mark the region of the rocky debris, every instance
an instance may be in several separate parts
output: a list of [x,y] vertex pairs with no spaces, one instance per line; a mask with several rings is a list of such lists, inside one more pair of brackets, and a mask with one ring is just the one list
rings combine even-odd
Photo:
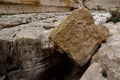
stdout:
[[3,28],[7,28],[16,26],[24,24],[27,24],[31,22],[31,16],[35,16],[34,15],[30,15],[24,16],[26,15],[22,16],[22,14],[20,17],[16,15],[11,15],[13,16],[1,16],[0,21],[0,26],[2,26],[1,29]]
[[103,76],[102,75],[102,70],[99,64],[95,63],[91,64],[90,66],[81,78],[80,80],[105,80],[107,79]]
[[[102,38],[103,33],[106,34],[105,32],[107,31],[106,27],[102,26],[98,26],[94,25],[97,23],[97,25],[101,24],[101,23],[106,26],[109,30],[111,35],[109,37],[100,47],[100,51],[99,49],[94,49],[94,50],[96,54],[96,50],[98,50],[97,54],[94,56],[90,66],[90,61],[82,67],[81,67],[76,63],[67,56],[69,55],[64,52],[56,51],[56,47],[57,46],[53,47],[53,43],[48,39],[49,34],[55,26],[56,27],[60,27],[57,25],[61,25],[61,24],[64,20],[71,12],[66,13],[66,12],[62,13],[40,13],[24,14],[4,15],[0,15],[0,80],[65,80],[76,80],[80,79],[85,80],[89,80],[92,78],[93,80],[97,79],[98,80],[119,80],[119,74],[120,76],[119,67],[119,41],[120,27],[119,29],[120,24],[119,22],[114,24],[115,23],[109,22],[110,23],[105,23],[107,17],[108,18],[110,13],[92,12],[92,15],[94,17],[87,20],[87,18],[83,19],[84,23],[84,25],[88,25],[87,29],[91,28],[91,25],[90,27],[88,26],[89,24],[85,23],[85,21],[89,21],[96,31],[99,30],[98,34],[102,34],[100,35],[102,39],[105,39],[104,35]],[[80,29],[87,30],[83,28],[85,27],[81,28],[76,29],[75,33],[73,32],[71,37],[73,37],[68,40],[73,40],[74,37],[73,34],[74,34],[78,31],[77,30],[82,30]],[[79,17],[75,18],[75,22],[80,22]],[[72,31],[73,31],[70,27],[68,28]],[[73,41],[69,44],[74,43]],[[85,60],[82,57],[83,61]],[[77,27],[75,23],[74,25]],[[82,31],[80,34],[83,33]],[[74,18],[71,19],[74,20]],[[77,34],[75,37],[76,38]],[[65,45],[68,46],[70,45]]]
[[109,28],[110,34],[110,35],[119,34],[120,34],[120,22],[116,23],[111,22],[107,23],[102,24],[106,26],[107,26],[108,30]]
[[90,79],[95,80],[119,80],[120,78],[120,71],[119,67],[120,65],[119,60],[120,62],[120,52],[119,54],[120,50],[119,48],[120,46],[120,35],[119,30],[120,32],[119,28],[120,24],[119,23],[113,24],[115,23],[109,23],[109,24],[107,23],[106,25],[110,31],[111,36],[106,40],[106,43],[103,43],[101,47],[97,53],[96,53],[92,59],[91,65],[90,66],[83,75],[80,80],[92,80]]
[[53,30],[50,35],[50,38],[54,43],[56,47],[64,52],[66,52],[66,54],[68,54],[70,58],[71,58],[77,63],[81,66],[84,66],[90,59],[95,52],[100,43],[108,37],[109,33],[108,29],[104,26],[96,26],[94,23],[94,22],[93,18],[88,10],[84,8],[80,8],[82,9],[75,10],[70,16],[68,16],[66,20],[57,27],[54,29]]
[[119,56],[120,48],[119,50],[120,45],[119,44],[120,40],[119,37],[120,35],[114,35],[110,37],[109,37],[106,44],[102,47],[101,48],[98,53],[98,54],[94,56],[93,61],[97,62],[104,67],[101,69],[106,70],[107,78],[107,79],[112,80],[119,80],[120,78],[120,72],[119,68],[120,64],[119,65],[120,58],[120,54]]
[[7,14],[12,13],[33,13],[37,12],[35,13],[40,12],[66,12],[71,10],[71,8],[76,8],[78,4],[79,3],[75,3],[74,0],[57,0],[53,1],[49,0],[0,0],[0,14],[3,13],[9,13]]
[[39,5],[39,0],[22,0],[24,1],[20,0],[15,0],[17,1],[11,0],[1,0],[0,2],[3,3],[12,3],[25,4],[34,4],[35,6],[35,2],[37,4],[38,3]]
[[[25,14],[11,15],[7,16],[5,15],[0,17],[0,23],[3,24],[3,23],[7,26],[2,28],[1,27],[0,34],[0,80],[4,79],[13,80],[54,80],[52,79],[59,80],[63,80],[64,76],[64,72],[65,73],[70,70],[72,64],[71,60],[66,54],[62,54],[54,50],[53,49],[53,45],[49,39],[48,40],[48,36],[50,29],[55,26],[53,26],[55,21],[50,20],[52,19],[58,21],[60,21],[58,17],[62,15],[68,15],[68,13],[44,13],[36,14],[38,13],[34,14]],[[26,22],[27,21],[30,23],[22,24],[22,22]],[[12,25],[10,28],[9,25]]]
[[87,8],[95,10],[107,10],[111,8],[115,8],[118,7],[119,9],[120,5],[120,1],[118,0],[113,1],[115,0],[79,0],[80,4],[80,6],[83,6],[83,5],[82,5],[84,1],[84,5],[85,6],[87,6]]
[[106,73],[107,77],[106,76],[107,80],[119,80],[120,78],[120,73],[119,66],[120,66],[119,62],[120,58],[119,51],[120,50],[119,47],[120,47],[119,42],[120,41],[119,37],[120,35],[115,35],[111,36],[109,39],[108,37],[107,43],[103,45],[95,56],[94,55],[93,62],[96,62],[101,65],[102,71],[103,69]]
[[92,15],[94,19],[96,25],[102,24],[106,23],[106,22],[111,16],[112,15],[108,12],[102,12],[98,11],[100,12],[93,12]]
[[36,23],[36,24],[40,23],[39,24],[43,26],[45,28],[51,28],[55,27],[56,21],[59,25],[60,23],[60,22],[64,20],[66,17],[66,16],[70,14],[71,13],[34,13],[32,14],[23,14],[9,15],[10,16],[6,15],[1,15],[0,20],[0,29],[13,27],[26,24],[37,21],[39,23]]

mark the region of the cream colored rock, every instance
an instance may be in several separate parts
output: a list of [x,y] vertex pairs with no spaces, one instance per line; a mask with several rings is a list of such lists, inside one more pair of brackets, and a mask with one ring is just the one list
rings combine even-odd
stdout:
[[116,23],[111,22],[107,23],[104,23],[104,24],[109,30],[111,35],[120,34],[120,22]]
[[40,3],[40,0],[1,0],[0,2],[7,3],[12,3],[25,4],[35,4],[33,5],[38,4]]
[[100,64],[94,62],[94,64],[93,62],[83,75],[80,80],[108,80],[102,75],[102,71],[103,71],[100,65]]
[[120,7],[120,0],[79,0],[81,7],[83,5],[82,1],[85,1],[85,6],[86,6],[91,9],[96,9],[101,10],[99,9],[103,10],[101,9],[107,10],[105,9],[109,10],[107,9],[112,8]]
[[108,37],[109,32],[107,28],[103,26],[99,26],[97,27],[94,23],[94,22],[93,18],[88,10],[84,8],[80,8],[82,9],[75,10],[71,15],[67,17],[67,19],[52,31],[50,35],[50,39],[54,42],[57,47],[67,53],[69,56],[71,58],[77,63],[81,66],[84,66],[89,60],[93,54],[94,54],[95,50],[100,43]]
[[105,27],[106,25],[108,29],[109,29],[110,33],[111,36],[107,39],[105,44],[102,44],[102,46],[98,52],[98,54],[97,52],[93,58],[91,65],[89,67],[80,79],[81,80],[119,80],[120,77],[118,76],[120,75],[119,68],[119,48],[120,44],[119,46],[120,40],[120,25],[119,21],[118,23],[108,22],[110,23],[104,23]]
[[[84,74],[83,75],[80,80],[119,80],[120,78],[120,66],[119,68],[120,64],[119,65],[120,57],[120,47],[119,49],[120,45],[120,33],[113,33],[112,36],[109,37],[106,41],[106,43],[102,44],[101,48],[99,50],[95,55],[92,60],[91,64]],[[115,24],[114,26],[110,26],[113,27],[115,28]]]
[[[59,79],[59,77],[56,77],[56,75],[60,76],[61,79],[59,80],[63,80],[64,77],[62,77],[59,75],[63,75],[63,72],[61,74],[57,73],[56,74],[56,70],[59,70],[58,72],[59,72],[66,70],[68,65],[70,65],[69,57],[64,54],[55,54],[60,52],[54,52],[52,43],[51,42],[48,38],[48,35],[50,30],[53,26],[53,22],[54,23],[51,18],[53,18],[53,19],[59,16],[60,15],[67,15],[64,13],[35,13],[33,14],[26,14],[8,15],[2,15],[0,18],[0,26],[1,24],[3,25],[4,23],[4,27],[1,29],[0,30],[0,80],[4,80],[4,78],[6,78],[5,74],[7,74],[7,78],[10,80],[54,80],[53,78]],[[59,67],[59,68],[56,69],[56,66],[60,66]],[[61,69],[65,68],[66,66],[66,69],[62,70]],[[54,68],[55,70],[54,69],[53,71],[53,66],[55,66]],[[57,20],[58,21],[59,21],[58,17]],[[69,60],[68,61],[68,62],[65,61]],[[65,66],[64,64],[65,62]]]
[[120,37],[119,39],[120,35],[112,35],[112,36],[108,38],[106,42],[108,43],[103,44],[99,51],[98,50],[98,54],[97,52],[96,54],[93,58],[92,62],[95,62],[99,64],[100,65],[101,65],[102,70],[104,70],[105,71],[107,76],[106,79],[109,80],[119,80],[120,78],[120,63],[119,65],[120,57],[120,47],[119,49],[120,45]]
[[95,12],[93,10],[92,15],[93,17],[96,25],[102,24],[106,23],[107,19],[109,19],[111,16],[112,15],[108,12],[99,12],[101,11]]

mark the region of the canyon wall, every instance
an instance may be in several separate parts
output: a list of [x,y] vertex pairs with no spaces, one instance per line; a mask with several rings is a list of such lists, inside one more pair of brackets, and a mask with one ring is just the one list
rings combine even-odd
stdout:
[[71,8],[76,7],[77,7],[77,4],[79,3],[76,3],[72,0],[0,0],[0,13],[26,13],[41,12],[59,12],[66,11],[70,11]]
[[89,8],[93,9],[94,8],[99,8],[103,9],[116,8],[116,7],[120,8],[120,0],[78,0],[80,1],[80,4],[82,4],[82,1],[85,1],[85,5]]

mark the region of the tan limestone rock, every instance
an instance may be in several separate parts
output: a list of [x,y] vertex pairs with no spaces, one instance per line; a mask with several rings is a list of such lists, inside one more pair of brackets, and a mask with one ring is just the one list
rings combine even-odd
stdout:
[[88,10],[84,8],[80,8],[82,9],[75,10],[71,15],[67,17],[67,19],[52,31],[50,35],[50,39],[54,42],[57,47],[67,53],[69,56],[70,57],[77,63],[81,66],[84,66],[88,61],[94,53],[95,51],[95,50],[102,41],[106,39],[109,33],[108,29],[106,27],[102,26],[97,27],[94,23],[94,22],[93,18]]

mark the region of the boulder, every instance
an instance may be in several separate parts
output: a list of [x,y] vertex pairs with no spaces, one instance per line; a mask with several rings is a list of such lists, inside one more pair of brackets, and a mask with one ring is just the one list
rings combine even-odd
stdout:
[[[9,80],[54,80],[52,79],[59,80],[63,80],[64,76],[64,74],[66,71],[66,70],[70,71],[69,70],[67,66],[71,66],[71,59],[65,54],[61,54],[61,53],[54,50],[53,51],[53,46],[52,42],[48,39],[48,35],[52,28],[54,24],[54,22],[49,19],[54,18],[52,19],[56,18],[59,22],[59,19],[56,17],[60,14],[58,13],[43,13],[36,13],[34,14],[25,14],[11,15],[7,16],[5,15],[0,18],[0,24],[4,24],[0,31],[0,80],[8,79]],[[63,14],[61,13],[60,13],[61,15]],[[65,12],[64,15],[66,15]]]
[[[44,59],[49,57],[50,56],[46,54],[49,53],[44,51],[46,49],[47,51],[50,50],[50,46],[46,46],[50,43],[47,42],[46,36],[48,36],[44,33],[45,29],[41,27],[33,27],[35,26],[34,23],[30,23],[32,24],[21,25],[16,27],[2,29],[0,32],[0,45],[1,49],[0,50],[1,54],[0,59],[1,59],[0,66],[4,66],[0,68],[0,70],[1,74],[8,75],[9,79],[10,80],[21,80],[19,79],[29,80],[31,75],[32,78],[33,76],[33,72],[35,73],[37,68],[38,71],[39,69],[39,73],[44,73],[44,71],[50,67],[48,65],[45,70],[44,63]],[[43,61],[43,62],[42,64],[41,61]],[[52,52],[51,55],[53,55]],[[44,57],[44,58],[42,57],[43,55]],[[40,26],[39,24],[38,26]],[[45,42],[45,46],[44,44]]]
[[90,59],[96,50],[100,43],[108,37],[109,33],[108,29],[104,26],[96,26],[94,23],[94,22],[93,18],[88,10],[84,8],[80,8],[82,9],[78,9],[74,11],[73,12],[73,13],[68,16],[67,19],[66,19],[59,25],[55,28],[53,30],[50,35],[50,39],[54,42],[56,48],[62,50],[64,52],[72,59],[81,66],[84,66]]
[[120,64],[119,65],[120,57],[120,48],[119,50],[120,44],[120,35],[119,31],[120,31],[118,24],[119,26],[119,23],[113,24],[115,23],[107,23],[106,25],[110,31],[111,36],[106,40],[106,43],[103,43],[101,47],[98,51],[93,57],[91,63],[91,64],[88,69],[87,69],[83,75],[80,80],[119,80],[120,78],[120,68],[119,70],[120,66],[119,68]]
[[119,63],[120,57],[119,51],[120,52],[119,46],[120,48],[119,42],[120,44],[120,37],[119,39],[120,35],[113,35],[107,39],[107,43],[103,45],[95,56],[94,56],[92,61],[95,62],[96,62],[102,66],[102,68],[101,66],[102,70],[105,70],[107,75],[107,79],[110,80],[119,80],[120,78],[120,74],[119,67],[120,65]]

